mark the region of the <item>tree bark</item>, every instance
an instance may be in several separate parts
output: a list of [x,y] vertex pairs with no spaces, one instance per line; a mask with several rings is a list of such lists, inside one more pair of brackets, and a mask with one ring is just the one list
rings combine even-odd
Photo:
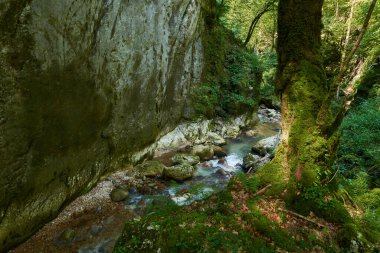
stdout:
[[[274,159],[259,170],[259,175],[263,184],[272,183],[272,193],[283,194],[291,200],[302,194],[308,187],[319,187],[329,182],[333,174],[332,165],[336,157],[336,152],[339,142],[337,130],[341,122],[335,122],[330,111],[331,103],[334,98],[334,87],[327,84],[320,49],[321,45],[322,13],[323,0],[280,0],[278,11],[278,43],[277,47],[278,63],[276,78],[276,90],[282,101],[282,141],[277,151]],[[372,0],[372,4],[365,20],[361,34],[350,53],[346,57],[345,63],[351,60],[354,52],[358,47],[368,24],[370,15],[377,0]]]
[[[306,187],[318,184],[331,175],[330,169],[333,161],[337,143],[323,134],[318,123],[318,116],[325,97],[329,93],[324,68],[322,64],[320,49],[321,45],[322,11],[323,0],[280,0],[278,12],[278,42],[277,46],[278,62],[276,81],[276,89],[282,100],[282,142],[278,148],[274,159],[260,170],[260,174],[264,184],[271,182],[278,193],[285,192],[291,195],[299,194]],[[324,113],[327,117],[331,113],[326,110]]]
[[[351,29],[351,24],[353,16],[354,9],[355,5],[355,1],[353,0],[352,0],[351,5],[350,12],[348,20],[346,35],[343,47],[341,61],[340,67],[339,71],[342,71],[344,62],[346,57],[346,54],[348,47],[350,39]],[[336,94],[336,99],[340,98],[339,97],[340,90],[340,86],[338,86]]]
[[348,46],[350,38],[351,30],[351,23],[352,21],[355,4],[355,1],[352,1],[351,4],[350,12],[348,20],[346,35],[344,44],[342,53],[342,57],[341,61],[340,70],[342,70],[343,64],[345,60],[346,54],[346,53]]

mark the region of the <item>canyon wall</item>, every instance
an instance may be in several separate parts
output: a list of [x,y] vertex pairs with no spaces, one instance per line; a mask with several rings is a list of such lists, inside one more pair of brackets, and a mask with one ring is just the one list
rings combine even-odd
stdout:
[[92,187],[101,175],[135,162],[152,152],[148,147],[161,136],[174,128],[180,119],[185,106],[190,86],[200,80],[203,64],[203,51],[201,37],[203,23],[201,5],[198,0],[62,0],[58,1],[44,0],[5,0],[0,2],[0,250],[4,252],[27,238],[49,219],[53,218],[66,203]]

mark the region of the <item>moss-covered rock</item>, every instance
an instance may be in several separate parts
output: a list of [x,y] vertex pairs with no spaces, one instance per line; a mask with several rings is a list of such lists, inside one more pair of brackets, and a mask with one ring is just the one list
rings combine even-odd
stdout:
[[175,154],[171,159],[174,165],[179,164],[187,164],[194,165],[200,162],[200,157],[195,155],[187,154]]
[[200,157],[201,160],[209,160],[213,158],[214,152],[212,146],[206,145],[195,145],[192,150],[192,154],[193,154]]
[[145,161],[137,166],[136,167],[137,172],[142,176],[150,177],[154,177],[158,176],[162,174],[165,168],[165,165],[158,161],[152,160],[148,161]]
[[129,192],[128,190],[121,187],[115,187],[111,192],[110,196],[112,201],[117,202],[122,201],[128,198],[129,194]]
[[251,154],[253,153],[248,153],[243,159],[243,166],[246,170],[247,169],[254,167],[253,168],[255,167],[257,162],[261,157],[256,155]]
[[195,169],[192,165],[188,164],[181,164],[165,168],[163,173],[166,177],[171,178],[177,181],[183,181],[192,177],[195,171]]
[[259,141],[252,146],[252,152],[253,152],[261,156],[265,156],[267,154],[272,154],[279,143],[280,141],[280,136],[276,136],[269,137]]

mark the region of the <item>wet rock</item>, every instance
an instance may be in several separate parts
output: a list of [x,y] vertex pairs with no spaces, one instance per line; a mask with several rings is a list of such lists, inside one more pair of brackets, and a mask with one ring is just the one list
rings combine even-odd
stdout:
[[240,127],[235,125],[231,125],[233,126],[230,126],[226,129],[225,136],[231,138],[236,138],[240,133]]
[[222,176],[226,176],[227,175],[225,170],[224,170],[221,168],[220,168],[214,173],[217,175]]
[[245,134],[249,137],[254,137],[258,135],[258,132],[255,130],[248,130],[250,131],[246,131]]
[[120,187],[116,187],[118,188],[113,189],[110,195],[112,201],[117,202],[123,201],[124,200],[128,198],[129,194],[128,190],[125,189]]
[[141,194],[150,195],[152,192],[153,191],[152,188],[147,185],[143,185],[139,188],[138,189],[138,190]]
[[249,153],[243,158],[243,167],[244,169],[248,169],[253,167],[257,167],[257,165],[259,161],[261,158],[260,156]]
[[207,162],[203,162],[197,165],[200,167],[205,168],[211,168],[212,166],[212,164],[210,162],[206,161]]
[[223,137],[216,133],[212,132],[211,131],[208,135],[208,141],[212,143],[212,144],[217,146],[221,146],[226,144],[226,140]]
[[199,156],[201,160],[208,160],[212,159],[213,155],[214,155],[214,151],[212,147],[207,145],[195,145],[192,150],[192,154],[195,155]]
[[225,163],[226,165],[226,160],[223,158],[218,160],[218,164],[224,165]]
[[258,111],[258,113],[259,117],[262,122],[272,122],[281,121],[281,116],[280,112],[274,109],[270,109],[265,107],[265,105],[261,105]]
[[152,188],[154,188],[156,185],[154,182],[153,183],[149,183],[148,186]]
[[177,181],[183,181],[187,179],[192,177],[195,171],[194,167],[192,165],[188,164],[179,164],[181,165],[177,165],[170,167],[165,168],[164,173],[164,174],[166,177],[171,178]]
[[221,147],[219,146],[215,146],[213,147],[214,155],[218,157],[218,158],[227,156],[227,155],[226,151]]
[[152,160],[153,161],[146,161],[136,167],[136,170],[139,172],[140,176],[150,177],[154,177],[158,176],[162,174],[165,167],[161,162]]
[[280,140],[279,141],[279,136],[276,135],[262,140],[261,140],[252,146],[252,152],[257,154],[261,156],[264,156],[273,152],[278,144]]
[[187,154],[177,154],[171,159],[174,165],[181,164],[187,164],[194,165],[199,163],[200,161],[200,157],[195,155]]

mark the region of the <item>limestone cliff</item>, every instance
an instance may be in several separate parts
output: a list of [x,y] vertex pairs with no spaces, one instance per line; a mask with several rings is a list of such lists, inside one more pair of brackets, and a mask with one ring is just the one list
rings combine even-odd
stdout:
[[62,206],[78,195],[92,187],[99,177],[106,172],[136,161],[147,152],[141,152],[160,136],[173,128],[181,117],[187,94],[192,83],[199,81],[202,72],[203,52],[200,36],[203,23],[200,4],[198,0],[58,0],[3,0],[0,5],[0,251],[4,251],[28,237],[45,222],[55,216]]

